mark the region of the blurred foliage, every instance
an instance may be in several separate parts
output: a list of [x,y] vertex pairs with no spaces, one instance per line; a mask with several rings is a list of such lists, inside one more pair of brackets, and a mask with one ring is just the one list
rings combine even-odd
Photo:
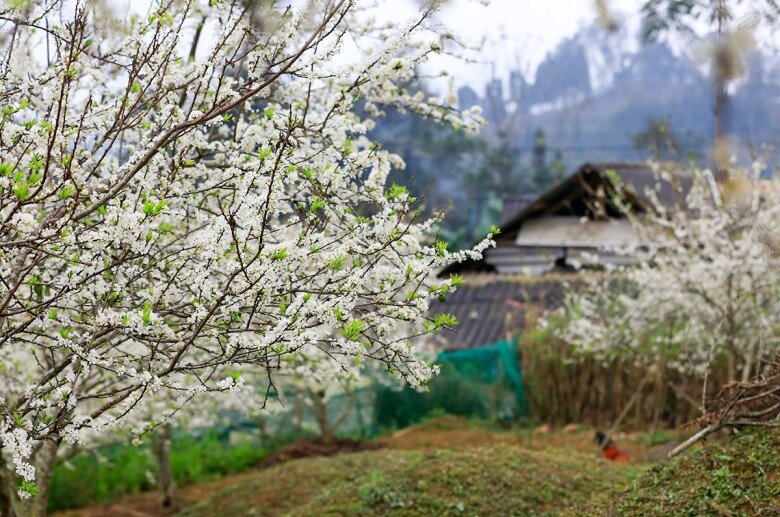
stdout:
[[780,5],[774,0],[647,0],[641,6],[643,37],[649,41],[655,41],[664,34],[672,31],[679,32],[685,35],[692,35],[695,27],[703,21],[712,25],[721,25],[735,18],[735,11],[746,4],[754,22],[774,23],[780,15]]
[[[137,446],[126,444],[112,444],[91,452],[82,452],[55,468],[49,499],[49,512],[83,506],[91,503],[116,499],[125,494],[155,489],[156,465],[147,443]],[[233,445],[214,432],[198,437],[182,433],[174,436],[171,459],[176,484],[189,484],[219,477],[223,475],[242,471],[256,464],[268,454],[269,450],[256,443],[248,441]]]
[[446,352],[440,355],[437,361],[441,368],[441,373],[430,380],[427,392],[418,392],[408,387],[398,390],[378,385],[375,401],[375,412],[378,427],[386,429],[403,428],[437,414],[448,414],[504,422],[512,421],[527,414],[527,410],[521,377],[516,345],[513,340],[476,348]]
[[646,129],[634,135],[633,140],[634,146],[639,150],[646,151],[653,159],[662,161],[695,162],[699,157],[698,149],[702,148],[701,144],[690,131],[684,134],[674,129],[668,118],[661,119],[650,118]]
[[532,148],[533,157],[521,151],[517,134],[508,128],[495,135],[491,133],[476,135],[425,120],[412,113],[399,113],[389,109],[386,117],[378,119],[371,137],[381,142],[386,149],[402,156],[406,164],[406,170],[393,170],[388,181],[408,186],[413,195],[422,199],[428,214],[445,213],[441,231],[442,238],[450,243],[450,249],[462,249],[485,237],[492,225],[498,224],[503,210],[503,200],[506,196],[542,192],[567,173],[561,152],[553,150],[551,155],[543,129],[537,130]]

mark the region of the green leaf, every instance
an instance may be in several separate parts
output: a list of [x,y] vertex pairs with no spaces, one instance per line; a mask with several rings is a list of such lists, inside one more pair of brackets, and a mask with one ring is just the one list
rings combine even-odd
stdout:
[[340,256],[331,260],[328,264],[328,268],[332,270],[342,270],[345,264],[345,257],[341,256]]
[[151,304],[150,300],[146,300],[143,307],[142,312],[142,320],[145,325],[151,325]]
[[160,214],[169,203],[167,200],[162,200],[156,203],[152,201],[148,201],[144,203],[143,207],[143,211],[146,215],[151,216],[156,216]]
[[34,482],[30,482],[22,480],[19,486],[19,490],[28,494],[31,496],[35,496],[39,492],[39,488]]
[[439,313],[434,318],[434,324],[436,328],[448,327],[452,327],[457,326],[458,322],[455,316],[451,314],[447,313]]
[[58,193],[58,198],[61,200],[65,200],[71,197],[75,192],[75,188],[71,185],[67,185],[67,186],[62,188]]
[[323,199],[317,198],[313,198],[313,200],[312,204],[309,209],[310,214],[311,213],[315,213],[327,205],[327,202]]
[[401,196],[401,195],[408,194],[408,190],[405,186],[401,186],[393,183],[389,190],[385,193],[386,199],[393,200]]
[[158,231],[162,234],[166,234],[172,231],[174,227],[175,226],[171,223],[167,222],[161,222],[158,226]]
[[358,340],[361,332],[365,329],[365,324],[362,320],[356,319],[349,323],[344,325],[340,329],[341,333],[348,339],[354,341]]
[[29,188],[29,184],[26,180],[16,181],[12,190],[13,195],[19,200],[23,201],[27,200],[30,196]]
[[434,244],[437,256],[441,257],[445,255],[447,251],[447,249],[448,243],[444,241],[440,240],[437,239]]

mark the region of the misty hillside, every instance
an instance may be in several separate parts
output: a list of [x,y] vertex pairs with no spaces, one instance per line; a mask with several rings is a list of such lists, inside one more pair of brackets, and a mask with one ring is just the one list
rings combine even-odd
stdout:
[[[623,31],[609,33],[591,26],[559,44],[538,67],[533,78],[513,70],[507,80],[494,79],[487,82],[481,92],[465,86],[457,90],[461,108],[480,105],[489,124],[479,136],[460,134],[409,114],[390,113],[386,119],[379,121],[375,132],[389,150],[400,153],[407,163],[407,170],[395,173],[394,181],[409,185],[416,194],[425,194],[428,208],[443,208],[452,200],[459,210],[446,216],[444,227],[458,246],[469,242],[500,218],[503,197],[539,192],[583,162],[641,160],[653,157],[708,163],[713,134],[712,83],[707,70],[685,54],[673,51],[666,43],[643,44]],[[780,125],[780,76],[777,58],[755,51],[745,60],[745,76],[736,84],[727,101],[725,117],[727,132],[740,162],[746,163],[759,156],[774,164],[772,152]]]

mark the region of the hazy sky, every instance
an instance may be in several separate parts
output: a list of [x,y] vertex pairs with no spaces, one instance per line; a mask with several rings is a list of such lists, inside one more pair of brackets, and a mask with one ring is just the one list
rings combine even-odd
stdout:
[[[476,0],[450,0],[437,16],[437,20],[466,42],[477,45],[484,40],[483,51],[476,56],[483,64],[468,65],[444,59],[433,63],[434,67],[445,68],[453,74],[457,83],[465,83],[480,89],[487,79],[493,76],[506,77],[510,69],[520,69],[529,77],[544,57],[561,40],[574,34],[583,26],[592,23],[597,17],[594,0],[490,0],[487,6]],[[607,4],[618,21],[630,27],[639,27],[641,0],[607,0]],[[385,0],[380,9],[382,15],[396,19],[400,16],[410,16],[420,5],[419,0]]]

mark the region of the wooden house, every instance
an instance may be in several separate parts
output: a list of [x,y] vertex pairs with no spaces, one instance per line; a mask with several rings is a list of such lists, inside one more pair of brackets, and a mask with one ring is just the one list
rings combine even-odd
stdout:
[[524,327],[528,307],[534,306],[538,309],[553,309],[563,301],[563,293],[560,278],[551,279],[549,273],[559,272],[565,275],[579,267],[601,268],[606,264],[629,264],[632,257],[613,252],[615,246],[630,244],[641,245],[641,241],[621,207],[627,206],[638,216],[654,207],[649,196],[655,195],[663,205],[672,205],[681,201],[679,191],[672,183],[659,180],[647,165],[630,163],[608,163],[604,164],[584,164],[573,173],[533,200],[521,199],[516,201],[517,213],[502,216],[501,232],[495,239],[497,247],[486,250],[482,259],[454,264],[441,270],[440,277],[455,273],[465,275],[465,285],[448,297],[446,303],[434,302],[431,311],[453,313],[460,322],[455,331],[444,331],[439,338],[446,348],[457,349],[476,347],[513,337]]

